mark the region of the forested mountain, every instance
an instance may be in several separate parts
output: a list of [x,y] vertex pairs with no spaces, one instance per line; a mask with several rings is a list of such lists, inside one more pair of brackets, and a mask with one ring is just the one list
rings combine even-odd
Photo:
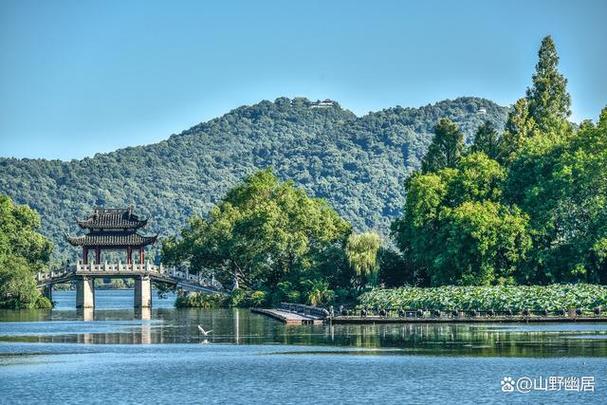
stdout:
[[387,235],[390,220],[399,214],[404,202],[403,180],[418,166],[432,138],[432,129],[440,118],[448,117],[458,124],[469,139],[485,119],[502,129],[508,110],[484,99],[465,97],[416,108],[396,107],[358,117],[335,102],[313,102],[303,98],[281,98],[235,109],[221,117],[198,125],[157,144],[127,148],[85,159],[66,162],[57,160],[0,158],[0,193],[10,195],[17,203],[25,203],[39,212],[42,218],[42,231],[57,244],[55,256],[58,260],[73,259],[74,253],[65,243],[63,232],[77,232],[75,217],[84,217],[93,206],[117,207],[133,204],[138,212],[151,218],[149,231],[165,236],[175,234],[193,212],[203,214],[238,181],[260,168],[271,167],[280,178],[293,180],[311,194],[328,200],[338,212],[350,221],[357,230],[373,229]]

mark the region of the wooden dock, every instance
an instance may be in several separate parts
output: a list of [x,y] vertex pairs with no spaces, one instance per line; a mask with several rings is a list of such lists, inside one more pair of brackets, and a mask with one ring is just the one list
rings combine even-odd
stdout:
[[283,309],[273,309],[255,308],[251,308],[251,312],[267,316],[284,323],[289,325],[305,325],[322,324],[324,320],[314,315],[308,315],[285,310]]

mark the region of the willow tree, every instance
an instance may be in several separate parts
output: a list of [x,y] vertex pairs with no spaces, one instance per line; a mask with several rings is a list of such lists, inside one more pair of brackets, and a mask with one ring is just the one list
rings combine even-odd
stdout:
[[377,278],[378,264],[378,253],[381,246],[381,240],[378,234],[373,232],[367,232],[359,234],[354,234],[350,235],[347,241],[345,250],[348,261],[354,270],[356,275],[361,279],[367,280],[374,283]]

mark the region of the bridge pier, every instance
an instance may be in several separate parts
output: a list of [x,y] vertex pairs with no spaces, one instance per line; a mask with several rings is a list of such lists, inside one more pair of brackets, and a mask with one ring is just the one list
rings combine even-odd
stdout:
[[43,287],[42,292],[43,296],[47,298],[52,304],[52,299],[53,285],[49,283],[50,284],[47,284]]
[[76,307],[79,309],[94,308],[95,302],[94,277],[81,276],[76,278]]
[[80,262],[74,266],[66,267],[62,272],[39,273],[36,278],[36,286],[47,298],[52,299],[52,286],[59,283],[73,282],[76,286],[76,306],[78,310],[95,308],[95,296],[94,279],[99,278],[129,278],[135,280],[134,297],[134,309],[152,308],[152,279],[156,282],[165,283],[176,286],[178,295],[183,296],[186,292],[215,293],[227,294],[220,285],[203,277],[189,277],[189,272],[176,269],[165,269],[162,265],[158,266],[147,264],[126,265],[119,263],[115,264],[91,265]]
[[151,278],[147,275],[143,275],[135,277],[134,294],[134,307],[138,309],[143,308],[150,308],[152,305]]

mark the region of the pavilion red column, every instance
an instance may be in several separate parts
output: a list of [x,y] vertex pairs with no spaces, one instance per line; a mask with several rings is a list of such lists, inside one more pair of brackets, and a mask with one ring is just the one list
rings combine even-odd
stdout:
[[100,264],[101,259],[100,261],[101,255],[100,257],[101,252],[99,247],[96,247],[95,250],[95,264]]
[[128,265],[132,264],[132,250],[131,246],[128,246],[127,249],[127,263]]
[[83,246],[83,252],[82,263],[84,264],[88,264],[88,248],[85,246]]
[[144,264],[145,258],[144,249],[145,248],[141,247],[139,249],[139,262],[140,264]]

